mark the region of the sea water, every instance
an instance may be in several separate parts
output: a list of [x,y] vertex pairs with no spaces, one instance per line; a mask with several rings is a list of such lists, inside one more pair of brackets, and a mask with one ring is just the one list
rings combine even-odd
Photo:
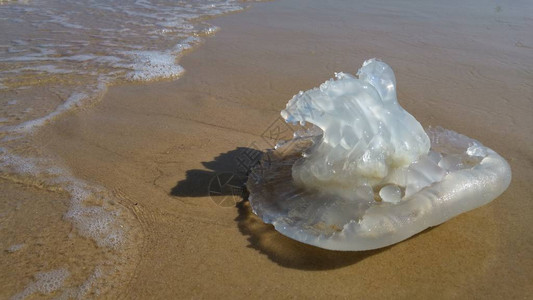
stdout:
[[[192,1],[152,0],[124,0],[110,1],[98,0],[76,1],[56,0],[50,1],[38,0],[6,1],[0,0],[0,172],[5,184],[20,184],[49,192],[57,193],[58,203],[63,199],[65,204],[57,219],[73,227],[66,240],[37,242],[32,234],[25,235],[17,226],[29,218],[21,207],[27,206],[45,213],[41,199],[17,203],[16,199],[3,199],[0,231],[8,237],[1,242],[6,260],[27,260],[26,265],[38,264],[37,272],[27,274],[25,287],[10,295],[0,293],[0,297],[24,298],[33,294],[47,294],[69,298],[101,295],[113,287],[105,285],[106,277],[128,274],[124,267],[133,254],[124,254],[131,246],[133,230],[128,222],[128,211],[116,204],[113,193],[98,185],[78,178],[61,162],[32,143],[31,137],[36,131],[67,112],[84,107],[100,100],[109,84],[175,79],[182,75],[185,70],[179,64],[179,58],[186,51],[202,43],[202,39],[214,33],[219,29],[205,21],[210,17],[245,9],[245,4],[234,0],[196,0]],[[34,251],[34,246],[48,243],[56,243],[51,247],[60,252],[64,249],[77,249],[81,253],[65,250],[64,259],[50,264],[45,254],[41,260],[35,255],[24,256],[24,251]],[[69,229],[63,225],[48,228],[41,223],[43,233]],[[85,257],[85,263],[73,262],[81,257]],[[70,248],[60,243],[78,244]],[[20,261],[6,265],[25,265]],[[87,246],[86,240],[94,245],[94,249]],[[3,198],[8,198],[6,189]]]
[[177,61],[182,53],[201,42],[202,37],[216,32],[218,28],[203,21],[206,17],[241,10],[244,6],[232,0],[172,1],[168,0],[108,1],[99,0],[83,1],[54,1],[33,0],[0,2],[0,90],[2,94],[2,126],[15,126],[53,113],[60,104],[69,100],[78,103],[97,96],[108,82],[143,81],[179,77],[184,71]]

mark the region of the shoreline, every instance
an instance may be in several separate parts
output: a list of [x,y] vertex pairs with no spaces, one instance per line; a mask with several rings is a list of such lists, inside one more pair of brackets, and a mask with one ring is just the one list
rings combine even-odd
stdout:
[[[484,43],[459,43],[463,37],[453,32],[455,26],[440,28],[439,20],[424,20],[425,9],[416,10],[412,17],[405,9],[396,7],[381,13],[369,4],[356,8],[344,3],[331,7],[317,1],[289,0],[263,3],[253,3],[253,7],[237,14],[224,15],[208,21],[222,29],[179,61],[186,71],[179,80],[111,86],[97,105],[64,115],[39,131],[33,141],[58,157],[80,178],[105,187],[130,214],[139,240],[135,241],[137,256],[127,263],[132,269],[127,283],[109,283],[124,286],[111,294],[123,297],[214,297],[218,295],[244,297],[264,295],[275,297],[351,297],[428,297],[437,293],[445,297],[524,297],[533,290],[528,280],[533,271],[531,221],[529,197],[533,191],[527,180],[533,176],[533,144],[527,131],[533,127],[530,90],[533,74],[527,72],[529,53],[501,43],[508,37],[494,40],[497,50],[483,49]],[[328,251],[301,244],[282,236],[253,215],[247,205],[219,207],[209,195],[210,180],[218,173],[232,171],[239,148],[249,148],[254,143],[263,150],[273,145],[262,136],[279,118],[279,112],[294,93],[320,85],[337,71],[355,73],[362,61],[376,55],[391,65],[398,81],[400,104],[424,125],[440,125],[479,140],[505,157],[513,169],[513,180],[509,189],[490,204],[462,215],[400,243],[380,250],[348,253]],[[473,20],[464,31],[486,37],[507,33],[497,23],[487,22],[492,31],[482,31]],[[505,51],[507,56],[497,61],[499,51]],[[375,28],[371,19],[382,22]]]

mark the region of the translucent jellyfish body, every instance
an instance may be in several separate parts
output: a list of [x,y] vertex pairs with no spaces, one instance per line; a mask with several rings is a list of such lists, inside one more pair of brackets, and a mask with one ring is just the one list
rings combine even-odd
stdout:
[[503,193],[511,181],[511,172],[508,163],[499,155],[479,142],[457,133],[441,128],[423,129],[419,122],[399,105],[396,96],[396,81],[392,69],[382,61],[372,59],[364,62],[356,77],[341,72],[318,87],[295,95],[280,114],[288,123],[313,124],[311,129],[295,133],[292,140],[278,144],[275,150],[265,153],[260,164],[253,169],[248,180],[249,200],[254,212],[266,222],[273,224],[277,231],[298,241],[327,249],[351,251],[375,249],[399,242],[429,227],[440,224],[459,214],[486,204]]

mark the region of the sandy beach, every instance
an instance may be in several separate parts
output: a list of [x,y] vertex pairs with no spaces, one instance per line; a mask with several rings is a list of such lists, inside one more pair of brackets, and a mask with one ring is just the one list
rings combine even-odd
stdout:
[[[121,217],[128,231],[127,244],[118,254],[76,234],[63,217],[68,207],[65,192],[39,188],[7,175],[0,180],[3,207],[20,206],[28,220],[11,219],[0,228],[6,246],[18,243],[22,235],[28,241],[20,251],[3,251],[1,260],[0,298],[9,298],[31,284],[34,273],[62,267],[65,260],[79,266],[66,283],[90,276],[98,261],[115,260],[98,297],[147,299],[192,298],[340,298],[375,299],[392,298],[527,299],[533,292],[533,234],[529,228],[533,220],[532,187],[533,157],[533,40],[527,29],[533,25],[533,6],[525,1],[510,5],[492,3],[465,4],[461,1],[409,4],[386,1],[370,3],[281,0],[254,4],[245,11],[208,20],[222,29],[179,61],[186,71],[179,80],[111,86],[97,104],[80,108],[56,118],[30,138],[33,144],[68,167],[76,177],[104,188],[114,199],[109,205],[123,208]],[[220,189],[215,180],[231,179],[237,186],[245,181],[241,165],[260,151],[276,144],[272,132],[281,129],[280,139],[293,133],[283,125],[279,112],[293,95],[319,85],[339,71],[355,74],[363,61],[374,56],[386,61],[396,73],[399,103],[424,126],[441,126],[477,139],[503,156],[511,166],[513,177],[509,190],[489,204],[461,215],[398,244],[381,249],[361,252],[334,252],[310,246],[286,238],[255,216],[239,190]]]

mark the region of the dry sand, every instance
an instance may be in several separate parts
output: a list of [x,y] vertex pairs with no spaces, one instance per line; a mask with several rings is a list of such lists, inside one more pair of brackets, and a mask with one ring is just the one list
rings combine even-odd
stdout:
[[[178,81],[111,87],[99,105],[64,116],[42,130],[35,138],[49,153],[55,153],[77,176],[105,187],[112,192],[132,216],[132,228],[138,228],[127,269],[109,285],[117,287],[106,296],[128,298],[245,298],[249,297],[282,298],[306,297],[381,298],[529,298],[533,291],[533,235],[529,227],[533,222],[532,198],[533,158],[533,40],[526,29],[533,24],[531,5],[525,2],[512,7],[483,4],[478,9],[462,3],[375,4],[333,3],[325,1],[282,0],[255,4],[246,12],[226,16],[210,21],[223,29],[180,61],[188,72]],[[355,73],[362,62],[371,57],[381,58],[393,67],[398,81],[400,103],[425,126],[440,125],[479,140],[505,157],[512,166],[513,180],[508,190],[490,204],[462,215],[400,243],[380,250],[360,252],[333,252],[298,243],[279,234],[252,214],[247,203],[233,204],[235,199],[227,192],[221,196],[211,195],[215,173],[234,171],[246,148],[267,148],[272,141],[264,136],[279,125],[279,112],[295,93],[318,85],[338,71]],[[10,287],[16,291],[25,285],[13,283]],[[19,187],[10,186],[3,189],[15,192]],[[50,212],[65,209],[50,207]]]

